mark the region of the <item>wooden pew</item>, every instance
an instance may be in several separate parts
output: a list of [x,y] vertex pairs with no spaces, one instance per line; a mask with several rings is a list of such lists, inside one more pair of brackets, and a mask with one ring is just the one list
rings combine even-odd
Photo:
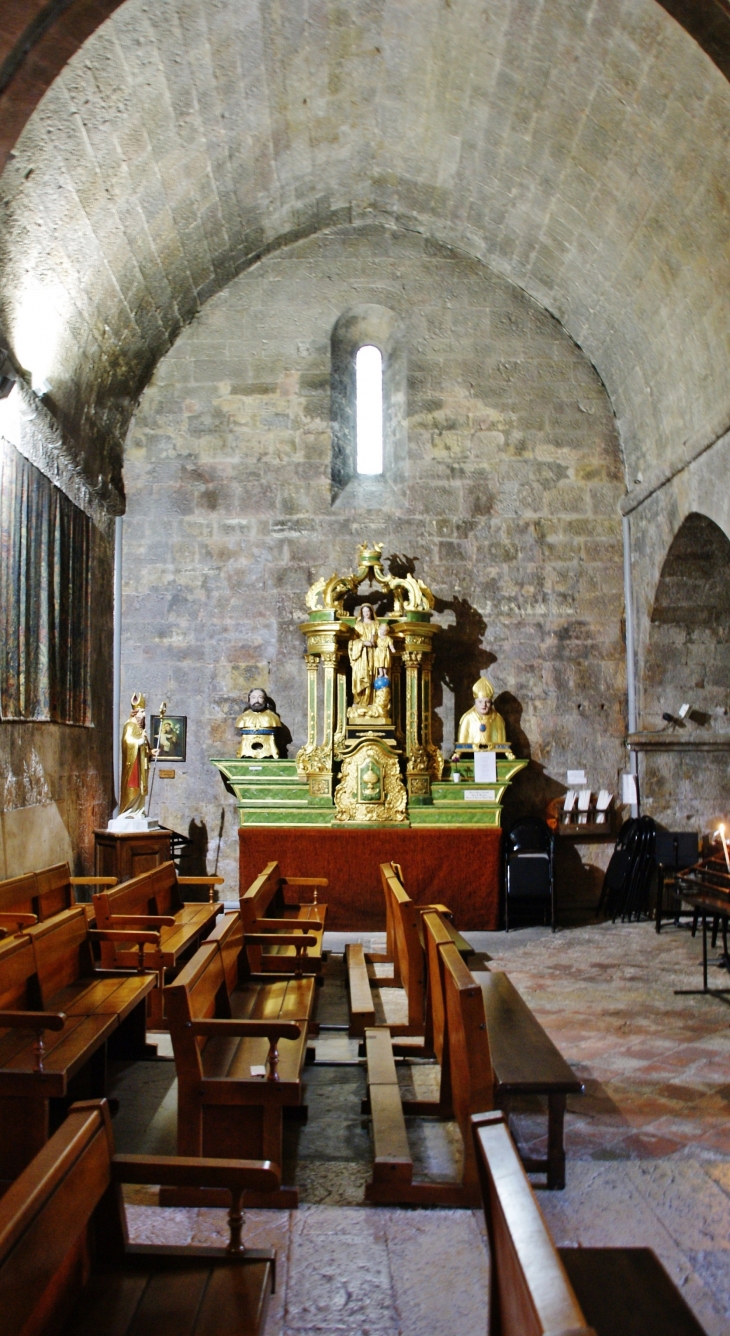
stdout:
[[[439,911],[447,927],[446,931],[465,959],[473,953],[472,947],[451,924],[449,910],[443,905],[416,905],[407,894],[403,884],[402,870],[398,864],[388,863],[380,866],[386,911],[386,956],[378,959],[365,953],[361,944],[349,944],[346,948],[346,957],[351,1037],[359,1037],[375,1020],[375,1010],[371,989],[383,987],[402,987],[407,995],[408,1019],[406,1023],[389,1025],[392,1034],[405,1038],[409,1036],[421,1041],[413,1045],[400,1045],[401,1052],[413,1051],[424,1057],[431,1052],[426,1033],[425,950],[422,917],[427,911]],[[387,957],[392,965],[392,976],[377,977],[375,964]]]
[[[282,1165],[283,1109],[302,1109],[302,1073],[306,1057],[308,1023],[314,1010],[315,977],[250,972],[240,915],[227,916],[164,992],[178,1078],[178,1153],[185,1155],[222,1155],[265,1158]],[[298,1206],[298,1189],[285,1186],[264,1199],[254,1193],[246,1194],[246,1204],[289,1208]],[[317,944],[314,935],[303,940],[311,947]]]
[[705,1336],[703,1330],[654,1253],[649,1248],[555,1248],[531,1186],[504,1121],[503,1113],[476,1114],[471,1120],[490,1250],[489,1336],[648,1336]]
[[[564,1117],[567,1094],[583,1093],[583,1085],[544,1030],[506,974],[486,971],[472,974],[482,991],[495,1083],[496,1105],[507,1112],[517,1097],[532,1095],[546,1096],[548,1104],[548,1154],[543,1160],[523,1154],[523,1162],[528,1172],[545,1173],[548,1189],[562,1189],[565,1185]],[[428,945],[429,1012],[435,1055],[442,1066],[442,1099],[445,1111],[449,1104],[448,1088],[443,1085],[449,1074],[442,1060],[444,1016],[442,970],[439,966],[439,947],[447,938],[446,927],[438,914],[426,914],[423,921]]]
[[[442,1071],[447,1071],[448,1102],[401,1101],[390,1032],[383,1027],[366,1031],[368,1098],[364,1110],[371,1113],[374,1148],[373,1175],[365,1190],[365,1200],[372,1203],[465,1206],[478,1205],[479,1189],[469,1120],[472,1113],[492,1109],[494,1101],[494,1085],[482,993],[451,939],[438,949],[441,956],[445,1021],[442,1038]],[[414,1113],[456,1117],[462,1137],[464,1155],[462,1176],[460,1182],[440,1183],[413,1180],[413,1162],[409,1152],[405,1116]]]
[[[166,1029],[163,1001],[163,986],[191,956],[210,931],[224,906],[212,903],[184,902],[182,889],[191,884],[218,882],[219,878],[178,878],[173,861],[169,861],[114,888],[94,895],[93,902],[98,927],[105,931],[148,928],[159,932],[159,947],[150,946],[147,953],[151,967],[159,970],[159,984],[151,991],[148,1006],[148,1026],[152,1029]],[[101,958],[103,966],[133,968],[137,963],[135,952],[122,942],[102,941]]]
[[17,936],[0,941],[0,1181],[11,1181],[42,1147],[74,1093],[104,1094],[107,1042],[117,1039],[119,1056],[140,1056],[144,1051],[144,1000],[155,982],[155,975],[101,974],[94,969],[89,929],[83,907],[79,906]]
[[[4,1336],[92,1336],[100,1331],[119,1336],[174,1332],[182,1336],[254,1336],[262,1330],[274,1277],[274,1250],[248,1250],[241,1245],[241,1190],[252,1187],[261,1193],[278,1183],[278,1172],[270,1163],[115,1155],[109,1111],[104,1101],[74,1105],[63,1125],[0,1201],[0,1309]],[[225,1188],[231,1200],[230,1239],[227,1247],[130,1245],[120,1187],[122,1183],[193,1183]]]
[[56,914],[72,907],[76,904],[75,886],[111,886],[116,884],[116,878],[72,877],[68,863],[62,863],[0,882],[0,934],[14,931],[17,927],[29,925],[37,921],[44,921]]
[[[322,947],[327,905],[318,902],[318,888],[328,886],[325,878],[285,878],[281,876],[277,862],[271,862],[240,897],[240,911],[243,928],[249,942],[249,958],[254,971],[279,971],[291,968],[296,952],[295,944],[282,940],[280,935],[301,932],[315,937],[315,944],[308,949],[304,968],[306,973],[320,975],[322,965]],[[292,903],[285,900],[285,892],[287,887],[313,887],[313,899],[311,903]],[[271,941],[253,942],[251,934],[271,934]]]

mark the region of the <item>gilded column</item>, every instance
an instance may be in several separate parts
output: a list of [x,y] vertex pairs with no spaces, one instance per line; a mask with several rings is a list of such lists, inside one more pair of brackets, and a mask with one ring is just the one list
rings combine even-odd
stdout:
[[432,694],[432,654],[424,654],[421,663],[421,741],[424,748],[429,749],[432,743],[431,726]]
[[409,758],[419,743],[418,715],[419,711],[419,697],[418,686],[420,654],[409,651],[405,651],[402,656],[406,669],[406,739],[405,746],[406,754]]
[[308,674],[307,685],[307,712],[308,716],[307,727],[307,747],[312,747],[316,745],[317,729],[317,685],[319,656],[311,654],[304,654]]
[[347,680],[342,664],[342,659],[338,658],[336,677],[336,728],[334,738],[335,748],[340,747],[344,744],[346,736],[347,708]]
[[331,752],[334,738],[335,702],[335,676],[338,656],[336,652],[325,652],[321,656],[324,667],[324,693],[322,746]]

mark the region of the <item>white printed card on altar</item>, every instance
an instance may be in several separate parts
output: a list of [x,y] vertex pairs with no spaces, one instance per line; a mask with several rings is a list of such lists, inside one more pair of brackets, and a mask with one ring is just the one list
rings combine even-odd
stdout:
[[496,756],[495,752],[491,751],[485,751],[481,752],[475,750],[474,755],[474,778],[476,783],[496,783],[497,779]]

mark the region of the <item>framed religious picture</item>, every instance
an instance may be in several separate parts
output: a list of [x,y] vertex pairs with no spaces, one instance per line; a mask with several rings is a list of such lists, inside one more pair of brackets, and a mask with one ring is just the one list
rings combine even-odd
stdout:
[[159,746],[158,762],[186,762],[187,717],[167,715],[161,721],[159,715],[152,714],[150,718],[151,744],[153,750]]

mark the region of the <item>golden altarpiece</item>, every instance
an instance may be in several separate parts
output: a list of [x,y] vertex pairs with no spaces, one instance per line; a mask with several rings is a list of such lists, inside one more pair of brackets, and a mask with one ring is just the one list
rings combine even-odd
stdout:
[[[499,826],[504,792],[512,777],[528,763],[514,758],[508,744],[488,747],[497,753],[493,781],[475,783],[473,753],[461,748],[457,764],[447,761],[432,739],[432,682],[433,642],[440,628],[432,619],[435,598],[423,581],[408,573],[403,578],[386,573],[382,563],[382,545],[363,544],[358,551],[358,568],[352,575],[319,579],[306,594],[307,619],[299,626],[306,640],[307,740],[294,759],[243,756],[212,759],[228,789],[236,795],[241,825]],[[373,598],[387,609],[379,612],[368,602],[349,612],[345,608],[365,583],[375,587]]]

